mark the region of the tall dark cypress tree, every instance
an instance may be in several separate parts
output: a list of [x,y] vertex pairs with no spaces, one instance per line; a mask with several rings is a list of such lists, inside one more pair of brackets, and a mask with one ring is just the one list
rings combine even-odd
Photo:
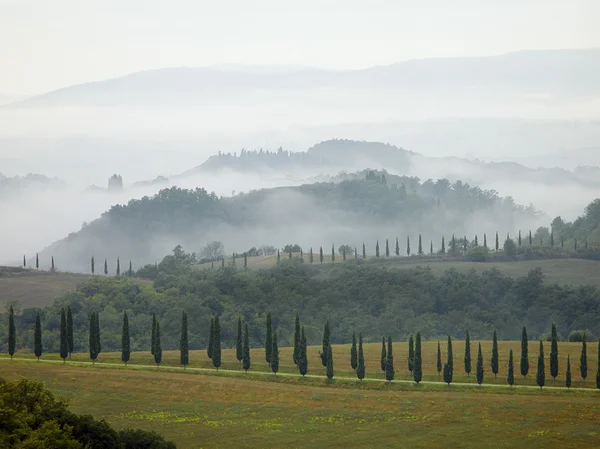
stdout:
[[419,234],[418,247],[418,253],[419,255],[423,255],[422,238],[421,234]]
[[540,339],[540,346],[538,358],[537,369],[536,381],[538,386],[542,389],[545,383],[545,364],[544,360],[543,343]]
[[277,265],[279,265],[280,261],[280,252],[278,248],[277,253]]
[[182,315],[180,335],[180,363],[185,369],[189,363],[189,356],[188,333],[188,326],[187,313],[183,310]]
[[440,374],[443,368],[441,358],[441,352],[440,343],[438,340],[437,357],[437,364],[436,369],[437,367],[438,376],[440,376]]
[[95,334],[96,330],[95,317],[96,312],[92,312],[90,317],[89,334],[89,348],[90,358],[94,364],[98,356],[96,346],[96,339]]
[[491,362],[491,366],[494,376],[495,379],[497,375],[499,370],[499,358],[498,345],[497,334],[496,330],[494,330],[493,337],[492,353]]
[[25,269],[26,265],[26,257],[24,254],[23,259],[23,266]]
[[237,330],[236,347],[236,357],[239,362],[242,362],[243,358],[243,338],[242,327],[241,316],[238,316]]
[[356,245],[354,248],[354,259],[356,260],[358,259],[358,255]]
[[412,376],[412,373],[414,369],[414,363],[415,355],[414,344],[413,335],[411,334],[409,338],[408,359],[408,369]]
[[375,254],[378,259],[380,257],[379,244],[377,239],[376,245],[376,249]]
[[364,243],[363,244],[363,259],[366,259],[366,247]]
[[477,362],[476,367],[476,379],[478,384],[480,385],[483,383],[484,375],[483,357],[482,356],[481,343],[479,343],[478,350]]
[[513,356],[513,352],[512,348],[509,352],[508,372],[507,379],[507,383],[511,386],[513,386],[515,381],[514,378],[514,367]]
[[518,238],[518,247],[521,247],[522,245],[522,239],[521,232],[519,229]]
[[322,365],[326,367],[327,365],[327,360],[328,348],[330,345],[330,328],[329,321],[327,321],[324,329],[324,333],[322,343],[322,350],[320,354]]
[[524,325],[522,330],[521,347],[520,370],[522,376],[526,377],[528,373],[529,368],[528,351],[528,340],[527,331]]
[[387,363],[386,361],[387,355],[386,346],[384,337],[382,337],[382,345],[380,363],[381,370],[385,372]]
[[308,371],[307,343],[305,334],[304,330],[304,326],[302,326],[301,331],[300,345],[300,349],[298,367],[299,371],[302,376],[305,376]]
[[566,382],[565,384],[567,388],[570,388],[571,386],[571,374],[570,361],[570,357],[568,354],[567,359],[566,378]]
[[249,324],[245,323],[244,330],[244,336],[243,355],[242,366],[246,373],[248,371],[251,365],[250,350],[249,338],[248,325]]
[[34,353],[38,360],[38,362],[43,352],[42,339],[42,335],[41,320],[39,311],[36,316],[34,335]]
[[408,235],[407,237],[407,246],[406,253],[407,251],[407,256],[410,256],[411,252],[410,243],[410,239]]
[[321,245],[320,250],[320,263],[322,264],[324,260],[323,249]]
[[68,305],[67,310],[67,342],[68,346],[69,358],[71,357],[72,352],[74,352],[74,346],[73,323],[73,319],[72,310],[70,305]]
[[485,232],[483,236],[484,238],[483,245],[484,249],[487,249],[488,248],[487,243],[487,237]]
[[350,354],[350,360],[352,369],[355,370],[357,369],[358,363],[357,342],[355,332],[353,332],[352,339],[352,344]]
[[[157,321],[156,320],[156,316],[154,312],[152,315],[152,324],[151,343],[151,354],[154,355],[155,351],[155,343],[156,325]],[[212,327],[211,330],[212,332]]]
[[551,340],[550,365],[550,371],[553,378],[554,384],[559,371],[558,355],[558,351],[557,332],[555,323],[552,323]]
[[453,360],[452,341],[450,336],[448,336],[447,361],[444,366],[444,380],[449,386],[453,379]]
[[107,275],[108,275],[108,269],[107,260],[105,257],[104,268],[104,274]]
[[128,275],[129,277],[133,277],[133,273],[132,262],[130,259],[129,264]]
[[300,343],[301,335],[301,329],[300,325],[299,312],[297,311],[294,324],[294,341],[293,358],[294,364],[298,365],[301,347],[301,341]]
[[213,342],[212,359],[213,365],[217,370],[221,365],[222,360],[221,359],[221,331],[220,326],[219,317],[220,316],[216,315],[214,321],[214,331]]
[[386,239],[386,257],[389,257],[390,255],[389,242],[387,238]]
[[14,318],[14,310],[12,304],[9,309],[8,335],[8,352],[10,356],[11,360],[12,360],[15,353],[16,345],[16,328]]
[[392,340],[390,335],[388,338],[387,354],[386,363],[386,371],[385,369],[386,376],[386,380],[391,381],[394,379],[395,372],[394,367],[393,357],[392,344]]
[[66,316],[64,308],[61,309],[60,328],[60,357],[63,358],[63,364],[68,356],[68,342],[67,331]]
[[433,247],[433,243],[431,240],[430,245],[430,255],[433,255],[434,252]]
[[124,311],[123,317],[122,336],[122,340],[121,344],[122,348],[122,360],[126,366],[130,358],[130,339],[128,317],[126,311]]
[[36,252],[36,269],[40,270],[39,269],[39,256]]
[[497,253],[499,250],[499,239],[498,232],[496,232],[495,245],[495,249]]
[[332,245],[331,260],[332,263],[336,262],[335,261],[335,250],[334,245]]
[[446,238],[442,237],[441,248],[440,252],[441,254],[445,254],[446,253],[445,246],[445,239]]
[[399,257],[400,252],[399,243],[398,237],[396,237],[395,253],[397,257],[398,255]]
[[464,365],[466,374],[469,376],[472,370],[471,358],[471,354],[470,335],[468,330],[466,331],[465,348]]
[[[414,381],[418,384],[422,379],[422,352],[421,335],[419,331],[416,335],[416,340],[414,357],[413,372],[413,377]],[[438,348],[439,350],[439,343]]]
[[155,348],[154,359],[157,366],[157,369],[160,364],[162,360],[162,348],[160,332],[160,324],[157,320],[156,326],[155,341]]
[[533,239],[532,238],[532,233],[530,229],[529,234],[528,240],[529,242],[529,246],[532,246]]
[[478,235],[476,234],[474,238],[474,246],[478,246]]
[[55,265],[54,258],[52,255],[51,260],[51,272],[55,272],[56,271],[55,269]]
[[313,254],[313,250],[311,246],[310,250],[309,261],[310,264],[313,264],[314,260]]
[[271,312],[267,313],[266,322],[265,346],[265,357],[266,361],[270,366],[272,355],[272,345],[273,347],[272,338],[273,333],[272,326],[272,321]]
[[327,362],[326,371],[327,377],[330,381],[334,376],[333,358],[331,345],[329,345],[327,351]]
[[357,377],[360,380],[364,379],[365,375],[365,364],[363,348],[362,334],[360,333],[359,332],[358,351],[358,356],[357,367],[356,371]]
[[279,366],[279,353],[277,341],[277,336],[276,332],[277,331],[273,332],[272,341],[271,360],[271,364],[270,362],[272,372],[276,374],[278,372]]
[[91,273],[94,274],[95,272],[95,265],[94,256],[92,256],[91,261]]
[[117,260],[116,275],[116,276],[120,276],[121,272],[120,274],[120,259],[118,256]]
[[212,354],[214,343],[214,317],[211,316],[211,323],[210,327],[209,338],[207,348],[207,354],[210,359],[212,359]]
[[587,349],[586,336],[584,332],[583,337],[582,346],[580,358],[580,374],[584,382],[586,382],[585,381],[587,377]]

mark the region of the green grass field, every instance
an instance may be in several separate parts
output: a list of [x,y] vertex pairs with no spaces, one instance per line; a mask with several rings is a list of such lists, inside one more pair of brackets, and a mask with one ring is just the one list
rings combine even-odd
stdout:
[[[180,448],[257,447],[331,448],[338,447],[463,447],[594,448],[600,444],[600,392],[557,389],[521,389],[393,383],[348,381],[252,374],[203,373],[163,367],[139,369],[107,367],[103,369],[102,364],[119,361],[120,354],[101,354],[101,362],[95,366],[77,366],[8,360],[4,356],[0,362],[0,376],[12,379],[22,376],[44,381],[51,390],[68,398],[74,411],[105,419],[117,428],[132,426],[157,431],[178,443]],[[353,375],[348,365],[348,345],[335,345],[334,352],[336,376]],[[424,368],[427,379],[438,380],[434,370],[436,342],[426,342],[424,346]],[[408,378],[405,367],[406,343],[397,342],[394,348],[397,379]],[[379,345],[373,344],[365,347],[368,373],[379,376]],[[580,344],[560,343],[561,362],[568,352],[573,358],[573,378],[578,379],[578,357]],[[500,342],[501,369],[497,383],[504,383],[506,374],[506,354],[509,348],[519,349],[519,342]],[[454,347],[455,382],[475,380],[462,375],[462,347],[457,341]],[[252,352],[252,370],[267,371],[263,350],[257,349]],[[590,344],[588,387],[594,387],[596,345]],[[323,374],[316,347],[309,348],[311,374]],[[282,372],[294,372],[290,348],[281,348]],[[205,351],[193,351],[190,356],[193,367],[210,366]],[[224,368],[240,369],[232,350],[223,351]],[[165,366],[178,366],[178,352],[164,352]],[[485,350],[486,382],[492,381],[489,366],[490,341],[483,344]],[[152,362],[150,353],[135,353],[131,362],[143,364]],[[531,371],[535,372],[536,344],[530,344]],[[72,360],[87,360],[86,354],[75,354]],[[547,383],[552,385],[547,360]],[[577,379],[574,386],[584,386]],[[58,357],[48,354],[45,359]],[[517,375],[517,383],[524,383]]]

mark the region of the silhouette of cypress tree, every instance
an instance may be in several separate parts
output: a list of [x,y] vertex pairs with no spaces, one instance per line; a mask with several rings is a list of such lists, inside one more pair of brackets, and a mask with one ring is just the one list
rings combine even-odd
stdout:
[[189,363],[189,356],[188,333],[188,326],[187,313],[183,310],[182,315],[180,335],[180,363],[185,369]]
[[414,369],[414,365],[415,353],[413,335],[411,334],[409,338],[409,342],[408,347],[409,345],[408,352],[408,369],[411,374],[411,376]]
[[271,368],[273,373],[277,374],[279,367],[279,353],[277,341],[277,337],[276,332],[274,332],[272,338],[271,364]]
[[385,369],[386,376],[386,380],[391,381],[394,379],[395,372],[394,367],[393,357],[392,342],[391,336],[389,336],[388,339],[387,353],[386,364],[386,371]]
[[353,370],[356,370],[358,365],[357,343],[355,332],[353,332],[352,338],[352,342],[350,354],[350,358],[351,366]]
[[540,339],[540,348],[538,357],[537,370],[536,381],[538,386],[542,389],[545,383],[545,364],[544,360],[543,343]]
[[470,336],[468,329],[466,332],[465,349],[464,363],[465,371],[468,375],[470,375],[472,368],[471,361],[471,357]]
[[[421,335],[419,331],[416,335],[415,351],[414,356],[413,377],[415,382],[418,384],[422,379],[422,352]],[[439,348],[439,342],[438,344],[438,350]]]
[[212,359],[213,365],[217,370],[221,365],[222,360],[221,359],[221,331],[220,327],[219,316],[215,314],[214,325],[214,333],[213,340]]
[[499,370],[499,358],[498,347],[497,334],[496,330],[494,330],[493,337],[492,353],[491,362],[491,366],[494,376],[495,379],[497,375]]
[[476,379],[478,384],[480,385],[483,383],[484,375],[483,359],[482,354],[481,347],[481,343],[479,343],[478,349],[478,353],[476,369]]
[[249,324],[245,323],[244,330],[244,334],[243,355],[242,366],[245,371],[247,372],[251,366],[250,351],[248,325]]
[[359,332],[358,353],[358,362],[356,371],[357,377],[360,380],[364,379],[365,375],[365,364],[363,348],[362,334],[360,333]]
[[513,356],[513,352],[512,348],[509,352],[508,372],[507,379],[507,383],[511,386],[515,385],[514,384],[514,369]]
[[10,356],[11,360],[12,360],[15,353],[16,347],[16,328],[14,318],[14,310],[12,304],[9,309],[8,335],[8,352]]
[[520,370],[522,376],[526,377],[528,373],[529,368],[528,351],[528,340],[526,328],[524,325],[522,330],[521,347]]
[[130,339],[128,317],[125,310],[123,316],[122,339],[121,345],[122,347],[122,360],[126,366],[130,358]]
[[35,325],[34,336],[34,353],[38,360],[41,356],[43,351],[42,338],[42,334],[41,321],[39,312],[37,312]]

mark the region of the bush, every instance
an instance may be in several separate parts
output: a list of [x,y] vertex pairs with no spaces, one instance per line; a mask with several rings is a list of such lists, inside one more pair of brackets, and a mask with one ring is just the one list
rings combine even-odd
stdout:
[[585,333],[587,343],[588,342],[592,341],[596,341],[596,337],[593,335],[591,331],[587,330],[574,330],[569,333],[568,337],[568,341],[571,342],[582,342],[584,333]]
[[487,259],[489,251],[488,249],[483,247],[484,246],[477,246],[473,248],[465,255],[465,259],[468,260],[476,262],[485,262]]

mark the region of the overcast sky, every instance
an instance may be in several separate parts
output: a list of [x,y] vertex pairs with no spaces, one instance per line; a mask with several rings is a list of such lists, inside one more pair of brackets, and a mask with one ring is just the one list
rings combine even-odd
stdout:
[[490,55],[523,49],[579,48],[600,46],[600,0],[407,0],[339,0],[303,0],[299,1],[265,0],[168,0],[99,0],[0,0],[0,95],[32,95],[72,84],[100,80],[142,70],[172,66],[200,66],[226,63],[303,65],[336,68],[357,68],[421,57]]

